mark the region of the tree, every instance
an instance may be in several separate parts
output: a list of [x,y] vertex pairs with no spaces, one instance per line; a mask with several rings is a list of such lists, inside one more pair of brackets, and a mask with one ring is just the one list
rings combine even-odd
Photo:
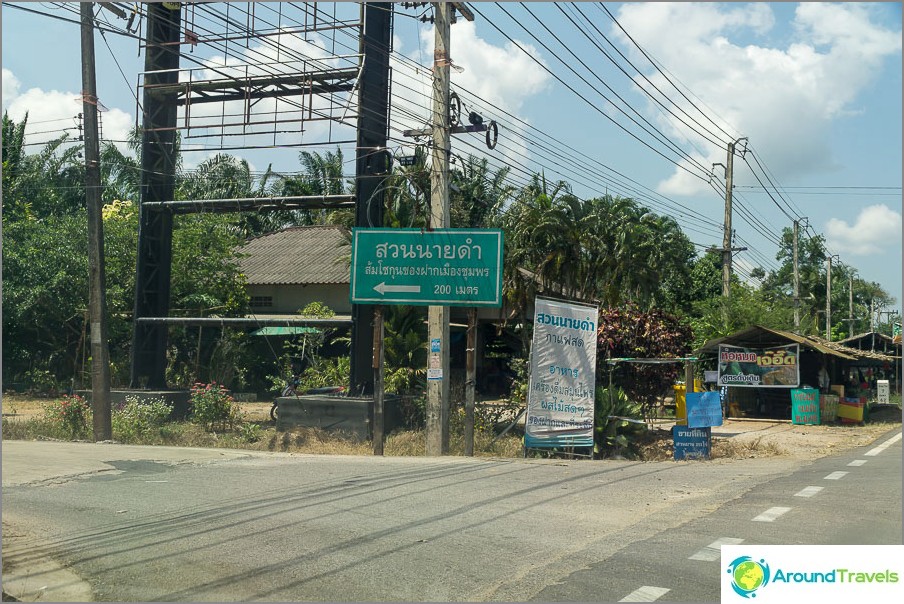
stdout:
[[[604,308],[600,310],[597,343],[597,385],[608,385],[610,364],[605,361],[612,359],[657,359],[685,357],[690,352],[691,332],[690,326],[675,316],[658,309],[642,311],[635,305],[629,304],[625,306]],[[647,364],[628,362],[618,362],[613,365],[613,382],[627,394],[629,400],[641,404],[645,419],[650,417],[660,397],[667,392],[683,370],[683,363]]]

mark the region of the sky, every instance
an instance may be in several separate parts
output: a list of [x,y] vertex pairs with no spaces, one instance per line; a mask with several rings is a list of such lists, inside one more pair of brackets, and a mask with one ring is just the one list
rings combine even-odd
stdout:
[[[533,172],[568,181],[577,195],[587,198],[608,193],[634,197],[657,213],[672,214],[700,250],[721,246],[727,142],[738,142],[733,164],[735,246],[748,247],[734,256],[739,275],[746,276],[753,267],[776,268],[777,238],[798,217],[809,235],[824,234],[829,251],[867,280],[879,282],[900,304],[902,297],[902,15],[900,3],[544,3],[478,3],[473,3],[475,22],[458,19],[451,29],[452,85],[466,108],[500,124],[499,145],[490,152],[478,134],[454,136],[453,154],[485,156],[494,168],[508,166],[513,184],[524,184]],[[40,143],[68,127],[74,134],[81,90],[78,25],[2,5],[2,106],[14,120],[29,114],[29,142]],[[402,130],[427,126],[434,28],[417,18],[431,10],[395,7],[392,152],[410,155],[414,141],[401,135]],[[104,139],[123,142],[136,119],[136,82],[145,60],[135,40],[109,33],[95,36]],[[226,61],[222,49],[189,48],[195,70],[181,79],[202,79],[229,67],[231,73],[262,73],[261,62],[286,61],[286,53],[253,41],[246,50],[234,44]],[[304,132],[275,136],[230,136],[228,146],[304,140],[312,151],[335,150],[337,141],[354,139],[351,128],[321,121],[305,123]],[[271,38],[299,56],[333,66],[352,64],[334,56],[355,54],[325,36],[304,40],[287,32]],[[258,173],[270,165],[281,172],[299,171],[298,148],[228,151],[247,159]],[[185,167],[190,169],[215,153],[219,138],[185,140]],[[23,7],[71,20],[78,17],[61,3],[20,3]],[[218,122],[223,108],[197,106],[192,119]],[[277,23],[274,2],[254,10],[261,23]],[[322,101],[314,109],[348,115],[341,97],[330,106]],[[353,149],[344,144],[347,175],[354,174]],[[336,14],[357,17],[355,4],[340,3]],[[122,27],[112,14],[100,17]],[[274,107],[265,103],[256,108],[263,113]],[[229,7],[239,12],[245,2]],[[203,30],[201,19],[191,25]]]

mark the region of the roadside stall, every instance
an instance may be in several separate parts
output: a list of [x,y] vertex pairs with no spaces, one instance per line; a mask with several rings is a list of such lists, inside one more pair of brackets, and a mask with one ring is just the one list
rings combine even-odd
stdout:
[[[695,352],[703,369],[717,370],[717,384],[723,395],[727,417],[751,417],[779,419],[805,418],[799,423],[831,423],[838,419],[859,422],[864,420],[869,396],[861,388],[864,382],[849,385],[850,379],[859,380],[879,375],[877,368],[900,360],[883,354],[853,349],[817,338],[754,325],[724,337],[708,341]],[[810,407],[818,401],[818,414]]]

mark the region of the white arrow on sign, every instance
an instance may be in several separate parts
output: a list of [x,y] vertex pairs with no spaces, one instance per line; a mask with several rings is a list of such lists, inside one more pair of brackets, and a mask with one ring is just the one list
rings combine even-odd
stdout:
[[375,290],[382,295],[388,292],[393,293],[418,293],[422,290],[420,285],[386,285],[385,282],[382,282],[374,287]]

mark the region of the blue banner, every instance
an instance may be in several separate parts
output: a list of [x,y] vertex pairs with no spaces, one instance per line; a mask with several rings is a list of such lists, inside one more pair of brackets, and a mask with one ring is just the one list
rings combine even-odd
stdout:
[[690,428],[700,428],[717,426],[721,426],[723,422],[723,416],[720,393],[715,391],[697,392],[686,394],[686,401],[687,425]]
[[673,427],[674,451],[674,460],[697,459],[709,459],[711,455],[711,428],[693,428],[677,425]]

